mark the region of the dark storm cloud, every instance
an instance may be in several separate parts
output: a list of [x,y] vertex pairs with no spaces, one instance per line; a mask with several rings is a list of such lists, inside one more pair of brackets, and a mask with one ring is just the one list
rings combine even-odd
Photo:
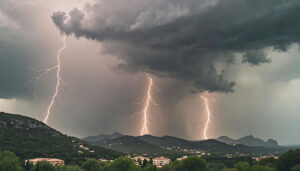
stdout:
[[257,50],[253,51],[250,51],[246,52],[246,53],[243,57],[243,62],[247,62],[254,65],[259,65],[261,63],[270,63],[271,61],[271,59],[267,58],[267,54],[261,50]]
[[[300,14],[300,1],[296,0],[243,0],[187,1],[187,2],[172,0],[162,2],[158,1],[149,2],[148,0],[140,1],[131,0],[125,2],[133,7],[126,5],[119,0],[99,2],[91,6],[87,6],[85,10],[73,9],[69,14],[70,19],[65,12],[57,12],[53,14],[53,21],[63,33],[72,34],[78,37],[82,36],[104,42],[109,45],[109,53],[113,54],[124,60],[123,68],[136,69],[173,77],[193,83],[198,90],[202,90],[229,92],[233,91],[235,83],[226,80],[223,73],[217,72],[215,61],[233,61],[234,54],[239,53],[244,54],[243,61],[255,65],[271,62],[261,50],[267,47],[273,47],[280,50],[286,50],[289,44],[300,41],[300,26],[299,22]],[[107,9],[115,9],[110,11]]]
[[[300,15],[300,1],[296,0],[241,0],[189,1],[185,2],[172,0],[162,2],[158,1],[149,2],[148,0],[140,1],[131,0],[125,3],[132,4],[132,8],[118,0],[99,2],[91,6],[87,6],[85,10],[73,9],[69,14],[70,19],[65,12],[57,12],[53,14],[53,21],[63,33],[72,34],[78,37],[82,36],[107,43],[108,52],[115,55],[124,60],[123,67],[133,70],[142,70],[172,77],[193,83],[198,90],[202,90],[229,92],[233,91],[235,83],[225,80],[223,72],[217,72],[215,65],[216,61],[233,61],[234,54],[239,53],[244,54],[243,61],[256,66],[270,61],[262,51],[266,46],[285,51],[291,43],[298,43],[300,39],[300,25],[299,21]],[[107,9],[115,9],[110,11]]]

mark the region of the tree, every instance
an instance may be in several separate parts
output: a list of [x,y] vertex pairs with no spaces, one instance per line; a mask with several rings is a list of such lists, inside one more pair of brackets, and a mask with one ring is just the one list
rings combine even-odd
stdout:
[[78,166],[70,165],[69,165],[67,166],[56,166],[55,169],[57,171],[85,171]]
[[55,167],[48,162],[44,161],[40,161],[42,162],[38,162],[35,166],[33,170],[34,171],[54,171],[56,170]]
[[144,166],[143,171],[156,171],[156,167],[153,165],[149,163],[147,163],[145,167]]
[[222,164],[224,163],[216,162],[213,162],[209,163],[209,171],[220,171],[225,168],[226,168],[226,165]]
[[300,165],[297,165],[295,166],[290,170],[293,171],[300,171]]
[[270,158],[265,158],[260,160],[258,163],[260,165],[266,165],[270,167],[275,168],[277,163],[277,160],[273,157],[268,157]]
[[25,165],[25,171],[31,171],[34,167],[34,165],[28,161],[27,161]]
[[251,170],[252,171],[276,171],[276,169],[274,168],[272,168],[268,166],[258,165],[254,165]]
[[81,167],[87,171],[103,171],[104,169],[104,164],[103,164],[99,161],[95,159],[87,159],[82,165]]
[[14,153],[6,151],[2,152],[0,152],[0,170],[3,171],[21,171],[23,170],[21,166],[18,158]]
[[160,171],[171,171],[170,165],[164,165],[162,168],[158,169]]
[[111,164],[111,166],[114,170],[115,171],[127,171],[129,170],[138,167],[134,164],[133,160],[130,159],[125,157],[121,157],[117,159]]
[[225,168],[223,169],[221,170],[223,171],[239,171],[235,168]]
[[145,159],[144,159],[141,166],[143,168],[147,166],[149,162]]
[[205,171],[207,167],[206,161],[202,158],[196,156],[192,156],[187,158],[183,160],[182,161],[183,169],[189,171]]
[[300,164],[300,149],[296,149],[298,150],[291,150],[281,155],[278,160],[277,169],[280,171],[290,171],[292,167],[293,167]]
[[235,169],[236,167],[238,171],[250,171],[250,166],[248,162],[239,162],[235,165]]
[[168,166],[169,170],[176,171],[180,171],[184,170],[183,163],[180,161],[176,161],[172,162],[170,165],[166,165],[164,166]]

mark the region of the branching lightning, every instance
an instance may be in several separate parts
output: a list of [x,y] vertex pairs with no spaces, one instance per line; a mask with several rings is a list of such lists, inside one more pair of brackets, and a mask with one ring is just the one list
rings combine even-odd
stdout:
[[153,88],[155,88],[152,77],[148,74],[147,75],[148,84],[147,88],[146,95],[141,102],[135,104],[144,104],[144,105],[141,111],[133,114],[129,116],[140,116],[142,119],[142,124],[140,132],[140,135],[145,135],[150,133],[149,125],[151,125],[150,118],[150,112],[151,104],[152,104],[156,106],[159,105],[155,103],[153,99],[152,94]]
[[209,139],[207,137],[207,131],[209,126],[211,114],[208,102],[208,99],[206,97],[202,96],[200,96],[203,101],[204,99],[207,116],[207,119],[205,125],[205,127],[203,131],[204,138],[205,140]]
[[49,68],[51,69],[46,70],[46,72],[49,72],[49,70],[54,68],[57,69],[56,72],[56,76],[57,82],[55,87],[55,91],[51,98],[50,104],[49,105],[47,109],[46,115],[43,121],[44,123],[48,124],[48,120],[51,113],[51,110],[59,93],[59,89],[61,84],[63,81],[60,74],[61,70],[61,54],[66,47],[66,38],[64,37],[62,41],[63,42],[63,46],[59,49],[56,57],[57,61],[57,65],[53,67]]
[[148,80],[149,80],[147,92],[147,97],[145,105],[143,111],[143,126],[141,130],[141,135],[149,134],[148,123],[148,117],[150,102],[152,101],[151,92],[152,92],[153,80],[148,74],[147,76]]
[[[66,37],[63,37],[62,39],[63,45],[58,51],[56,56],[57,64],[54,66],[44,69],[39,69],[41,70],[34,69],[35,73],[36,72],[40,74],[32,81],[28,83],[34,83],[34,97],[36,100],[37,84],[41,78],[51,71],[56,70],[56,84],[54,94],[51,96],[51,100],[47,108],[47,110],[44,118],[43,121],[46,124],[48,124],[48,120],[50,115],[51,115],[51,111],[55,103],[55,101],[58,95],[59,95],[59,91],[61,84],[66,84],[61,77],[61,54],[66,47]],[[37,4],[38,4],[42,5],[48,9],[51,9],[45,4],[43,3],[46,1],[40,0],[11,0],[9,1],[13,4],[12,8],[15,8],[21,5],[29,6],[33,6]],[[85,1],[91,4],[95,2],[93,1],[91,2],[88,0]]]

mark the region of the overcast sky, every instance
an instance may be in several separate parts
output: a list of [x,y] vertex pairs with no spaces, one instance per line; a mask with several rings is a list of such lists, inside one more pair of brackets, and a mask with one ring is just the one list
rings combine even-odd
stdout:
[[66,83],[61,85],[59,95],[54,104],[48,121],[51,126],[67,134],[82,137],[117,131],[126,134],[139,135],[143,118],[135,113],[142,110],[148,84],[147,73],[153,77],[154,86],[152,93],[153,98],[158,105],[151,104],[149,115],[151,135],[169,135],[196,140],[202,139],[204,126],[206,119],[204,104],[200,97],[201,93],[208,98],[212,116],[208,131],[208,137],[213,138],[224,135],[236,138],[251,134],[263,139],[274,138],[281,144],[300,144],[300,88],[300,55],[298,46],[300,39],[300,0],[189,0],[185,1],[175,0],[89,0],[0,0],[0,111],[17,113],[43,120],[56,84],[55,69],[38,80],[39,70],[56,65],[57,50],[62,47],[62,37],[66,37],[66,49],[61,53],[62,65],[61,76]]

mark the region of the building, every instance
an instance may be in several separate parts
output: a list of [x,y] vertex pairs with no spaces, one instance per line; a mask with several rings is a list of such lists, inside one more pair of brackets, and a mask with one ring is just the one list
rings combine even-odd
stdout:
[[184,159],[188,158],[188,156],[184,156],[180,158],[177,158],[178,161],[180,161]]
[[279,157],[278,156],[270,155],[263,155],[265,156],[261,156],[260,159],[260,160],[263,159],[271,158],[278,159]]
[[251,157],[252,159],[256,161],[260,161],[260,157]]
[[99,161],[106,163],[110,161],[104,158],[100,158]]
[[278,159],[279,157],[278,156],[270,155],[263,155],[265,156],[255,157],[251,157],[253,160],[258,161],[262,160],[263,159],[271,158]]
[[84,146],[85,145],[81,145],[78,147],[84,150],[89,151],[89,148]]
[[163,157],[155,157],[157,158],[153,158],[153,165],[158,166],[156,167],[161,167],[165,165],[170,163],[170,159]]
[[25,163],[29,162],[30,163],[34,164],[34,165],[38,163],[38,162],[45,161],[51,164],[52,165],[56,166],[57,165],[64,165],[64,161],[60,159],[52,158],[37,158],[33,159],[25,160]]
[[148,161],[149,163],[150,160],[151,159],[143,156],[136,156],[130,159],[134,160],[134,163],[137,165],[143,165],[144,160]]

